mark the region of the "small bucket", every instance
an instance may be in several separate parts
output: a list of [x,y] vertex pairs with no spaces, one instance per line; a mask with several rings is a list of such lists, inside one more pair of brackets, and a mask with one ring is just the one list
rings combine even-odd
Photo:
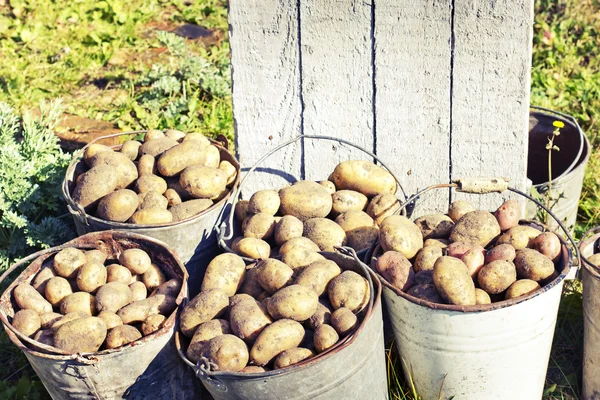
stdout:
[[315,357],[285,368],[262,373],[247,373],[213,372],[208,365],[200,361],[197,365],[186,358],[185,351],[187,339],[177,332],[176,343],[180,356],[202,382],[215,400],[278,400],[284,398],[288,400],[374,399],[388,399],[387,381],[381,303],[381,285],[373,273],[356,257],[356,253],[350,248],[338,248],[339,253],[321,252],[324,257],[335,261],[345,270],[353,270],[369,280],[371,298],[368,306],[363,313],[363,320],[354,332],[331,348]]
[[[144,225],[107,221],[86,213],[84,209],[73,201],[71,194],[75,172],[79,163],[84,162],[81,158],[86,148],[95,143],[109,138],[133,136],[147,131],[136,131],[120,133],[98,138],[87,145],[76,154],[68,168],[62,187],[63,196],[67,203],[68,209],[73,217],[78,234],[82,235],[89,232],[112,230],[122,230],[152,237],[168,244],[179,256],[187,266],[190,277],[189,287],[194,288],[199,286],[206,266],[199,262],[188,263],[189,259],[201,260],[205,250],[215,246],[217,242],[214,230],[230,195],[236,188],[239,182],[240,168],[238,161],[227,149],[228,145],[226,137],[219,137],[220,141],[210,140],[219,150],[221,159],[229,161],[237,170],[237,176],[227,196],[200,213],[183,220],[164,224]],[[120,148],[120,146],[113,146],[113,148]]]
[[[434,303],[414,297],[393,287],[377,273],[383,287],[383,295],[407,381],[413,382],[417,392],[423,399],[500,400],[523,400],[540,399],[542,395],[564,280],[572,268],[570,250],[562,238],[562,255],[557,267],[559,276],[536,292],[526,296],[485,305],[461,306]],[[459,191],[478,194],[509,190],[534,201],[529,195],[508,187],[508,183],[500,179],[490,180],[477,180],[458,180],[457,183],[436,185],[425,189],[410,198],[407,202],[415,201],[418,197],[429,190],[455,188]],[[379,245],[367,253],[367,263],[373,269],[380,250]],[[529,224],[541,230],[546,229],[541,225],[522,220],[520,224]],[[558,222],[570,240],[572,246],[576,246],[564,226]]]
[[583,378],[582,399],[587,400],[595,400],[600,399],[600,329],[599,325],[600,317],[600,269],[586,259],[595,253],[600,252],[600,227],[596,227],[586,232],[582,238],[579,249],[583,265],[582,271],[583,291],[584,335],[583,370]]
[[[552,198],[550,202],[551,208],[554,213],[572,232],[576,222],[578,206],[581,194],[585,170],[591,151],[589,140],[575,119],[571,116],[547,109],[532,106],[529,122],[529,144],[527,177],[531,180],[535,191],[543,196],[548,195],[549,191],[548,151],[546,147],[554,129],[553,122],[560,121],[565,125],[560,130],[560,135],[555,137],[554,144],[561,150],[552,152],[552,177],[551,188]],[[530,202],[527,208],[527,218],[534,218],[536,214],[536,206]],[[549,226],[556,227],[555,221],[549,221]]]
[[46,389],[55,400],[81,399],[174,399],[193,398],[199,391],[193,375],[178,357],[173,335],[176,329],[177,309],[165,320],[163,328],[130,344],[119,348],[104,350],[94,353],[68,354],[54,347],[42,344],[22,334],[11,325],[8,318],[13,317],[15,312],[12,296],[13,289],[20,283],[31,282],[39,270],[46,266],[45,261],[64,248],[75,247],[84,250],[99,249],[109,254],[115,255],[128,248],[141,248],[150,254],[153,259],[158,260],[167,278],[182,278],[183,284],[176,303],[181,304],[187,293],[187,274],[179,258],[163,243],[156,240],[127,232],[98,232],[88,234],[56,247],[37,252],[16,263],[0,277],[0,282],[4,281],[10,274],[26,264],[32,262],[6,290],[0,298],[0,319],[8,336],[23,352]]

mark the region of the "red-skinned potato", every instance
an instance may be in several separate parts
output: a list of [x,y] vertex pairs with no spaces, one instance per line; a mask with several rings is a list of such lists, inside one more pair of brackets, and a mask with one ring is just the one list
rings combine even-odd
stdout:
[[409,260],[401,253],[394,251],[387,251],[382,256],[377,259],[376,266],[376,270],[393,286],[401,290],[406,291],[415,284],[415,273]]
[[472,249],[473,245],[468,243],[458,242],[453,242],[448,245],[447,250],[447,255],[451,257],[460,258],[464,255],[470,250]]
[[499,224],[502,231],[505,231],[513,227],[517,226],[519,221],[521,217],[520,212],[520,207],[519,203],[515,200],[509,200],[504,203],[496,210],[494,214]]
[[475,279],[479,271],[483,267],[485,260],[485,249],[478,245],[474,245],[471,249],[464,254],[460,259],[464,262],[468,269],[470,276]]
[[508,244],[500,244],[487,251],[485,257],[485,264],[498,260],[513,261],[516,255],[516,250],[512,245]]
[[550,259],[555,262],[557,261],[561,253],[562,248],[561,243],[557,235],[551,232],[545,232],[538,236],[534,241],[534,245],[536,250]]

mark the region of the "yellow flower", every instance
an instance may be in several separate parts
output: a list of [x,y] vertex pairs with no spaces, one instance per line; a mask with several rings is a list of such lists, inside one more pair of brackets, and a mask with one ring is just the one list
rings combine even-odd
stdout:
[[557,120],[553,122],[553,126],[557,128],[564,128],[564,123],[561,121]]

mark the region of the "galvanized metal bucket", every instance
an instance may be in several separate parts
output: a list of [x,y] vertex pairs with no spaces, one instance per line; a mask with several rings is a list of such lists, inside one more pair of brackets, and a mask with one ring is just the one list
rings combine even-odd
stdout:
[[[392,286],[379,275],[383,288],[383,295],[407,381],[413,382],[419,395],[424,399],[499,400],[522,400],[541,399],[564,280],[572,268],[571,251],[562,238],[563,247],[562,255],[557,268],[558,276],[540,290],[532,294],[514,299],[486,305],[462,306],[439,304],[416,298]],[[423,193],[436,188],[455,188],[460,191],[472,193],[485,193],[508,190],[522,195],[531,200],[531,196],[509,187],[507,182],[498,179],[478,181],[460,180],[456,183],[432,186],[411,197],[407,202],[415,201]],[[373,270],[379,250],[376,246],[367,255],[367,263]],[[577,247],[564,226],[559,223],[577,253]],[[534,224],[538,229],[544,226]]]
[[115,231],[90,233],[62,245],[35,253],[15,264],[0,277],[1,283],[12,273],[19,270],[29,262],[33,261],[6,290],[0,298],[0,319],[11,341],[22,350],[52,398],[57,400],[80,399],[171,399],[194,398],[200,392],[193,375],[178,357],[173,335],[176,329],[177,309],[169,316],[160,330],[135,342],[116,349],[105,350],[94,353],[68,354],[57,348],[39,343],[17,331],[10,323],[9,318],[13,317],[15,312],[12,293],[17,284],[31,281],[39,270],[47,266],[46,261],[59,251],[68,247],[76,247],[80,249],[100,249],[108,254],[115,255],[128,248],[141,248],[150,254],[153,260],[157,260],[167,277],[182,279],[183,284],[176,303],[180,304],[187,295],[187,274],[178,256],[162,242],[132,233]]
[[[557,217],[573,232],[576,221],[579,202],[581,194],[585,169],[591,153],[591,147],[588,139],[576,120],[571,116],[544,108],[532,106],[530,113],[528,167],[527,175],[533,184],[533,190],[542,196],[548,196],[551,183],[552,198],[550,202],[552,210]],[[560,152],[553,152],[552,159],[552,181],[549,183],[548,162],[548,151],[546,147],[548,140],[555,128],[553,124],[557,120],[564,124],[554,142],[559,148]],[[534,218],[536,214],[536,207],[533,203],[529,203],[527,209],[527,218]],[[557,226],[553,221],[549,221],[549,225],[553,227]]]
[[[351,142],[338,138],[326,136],[314,135],[300,135],[295,138],[281,144],[276,147],[267,153],[256,162],[248,171],[244,176],[239,185],[231,197],[231,207],[224,211],[222,221],[219,226],[215,227],[218,238],[219,247],[228,252],[233,252],[230,246],[232,240],[240,230],[240,224],[236,224],[234,217],[234,212],[235,206],[238,201],[243,188],[248,179],[261,164],[272,155],[276,153],[280,150],[298,141],[305,139],[330,141],[344,144],[357,149],[363,152],[375,160],[392,175],[397,184],[397,190],[396,195],[399,195],[400,205],[406,200],[406,195],[399,181],[392,171],[387,167],[381,159],[371,152]],[[401,213],[405,216],[406,210],[410,211],[411,206],[403,207]],[[358,252],[361,257],[366,253],[366,249]],[[241,257],[250,262],[256,261],[245,257]]]
[[586,232],[582,238],[579,249],[583,265],[582,271],[583,291],[584,333],[583,368],[583,378],[582,399],[587,400],[595,400],[600,399],[600,330],[599,326],[600,316],[600,269],[586,259],[595,253],[600,252],[600,227],[596,227]]
[[[77,153],[67,170],[62,189],[69,211],[72,215],[79,235],[94,231],[115,230],[127,231],[149,236],[164,242],[170,246],[186,264],[190,277],[190,288],[199,287],[207,265],[202,262],[206,256],[217,243],[214,228],[218,225],[230,194],[234,191],[239,183],[240,167],[238,161],[227,149],[228,143],[226,137],[220,136],[218,141],[210,140],[219,149],[221,159],[229,161],[237,170],[237,176],[229,194],[206,210],[196,215],[183,220],[170,223],[149,225],[140,225],[128,223],[121,223],[103,220],[94,216],[87,214],[84,209],[73,201],[71,194],[75,171],[79,163],[84,162],[80,159],[87,147],[99,141],[115,137],[127,137],[147,132],[145,131],[134,131],[115,134],[99,138],[91,142]],[[189,263],[190,258],[194,261]]]
[[201,361],[197,364],[192,363],[185,355],[186,340],[177,331],[176,342],[180,356],[184,361],[196,374],[215,400],[279,400],[284,398],[288,400],[374,399],[388,399],[385,351],[384,347],[380,283],[374,274],[356,257],[356,253],[351,248],[338,248],[342,254],[321,252],[326,258],[334,260],[344,269],[350,269],[362,275],[369,281],[371,298],[360,325],[345,339],[318,356],[288,367],[263,373],[236,373],[211,371],[210,366]]

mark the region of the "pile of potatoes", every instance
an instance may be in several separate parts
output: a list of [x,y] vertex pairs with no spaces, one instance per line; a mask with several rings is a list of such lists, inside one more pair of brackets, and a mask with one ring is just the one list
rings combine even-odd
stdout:
[[118,256],[118,260],[107,260],[107,255],[99,250],[84,251],[69,247],[58,252],[37,274],[30,283],[22,283],[16,286],[13,292],[14,302],[18,308],[11,323],[19,332],[43,344],[55,347],[67,353],[82,353],[95,352],[101,349],[114,349],[153,333],[162,328],[164,322],[177,307],[176,300],[183,282],[178,279],[167,280],[161,268],[153,262],[148,254],[140,249],[127,249]]
[[247,266],[242,258],[232,253],[225,253],[214,258],[209,264],[202,283],[201,292],[186,305],[180,316],[181,333],[191,339],[186,352],[188,359],[195,363],[201,360],[207,360],[213,371],[222,371],[254,373],[287,367],[316,356],[343,340],[359,325],[370,298],[369,284],[363,276],[349,269],[343,269],[335,262],[322,257],[306,266],[295,268],[276,259],[269,258]]
[[448,213],[423,216],[412,221],[402,216],[394,215],[386,218],[380,226],[380,256],[372,261],[377,272],[391,285],[415,297],[436,303],[460,305],[488,304],[527,295],[537,290],[558,276],[555,266],[561,256],[562,246],[557,235],[551,232],[542,232],[532,226],[520,225],[520,206],[514,199],[504,202],[494,213],[475,209],[469,202],[455,201],[449,206]]
[[304,258],[305,251],[291,250],[285,259],[285,248],[301,238],[317,251],[333,251],[335,246],[347,245],[358,251],[369,248],[377,238],[381,222],[400,208],[400,202],[395,196],[397,184],[393,176],[386,170],[368,161],[350,160],[338,164],[326,182],[300,181],[279,190],[262,190],[253,194],[250,199],[237,202],[235,209],[236,218],[242,225],[242,236],[235,239],[230,247],[239,255],[255,259],[265,259],[272,255],[276,255],[279,247],[279,255],[284,256],[284,262],[292,264]]
[[237,169],[229,161],[220,159],[219,149],[200,133],[186,133],[176,130],[159,131],[151,130],[145,134],[143,142],[132,140],[125,142],[117,152],[102,144],[92,144],[85,149],[82,162],[76,167],[75,186],[71,193],[73,201],[83,207],[88,213],[108,221],[137,224],[160,224],[183,220],[198,214],[207,209],[227,195],[237,176]]

